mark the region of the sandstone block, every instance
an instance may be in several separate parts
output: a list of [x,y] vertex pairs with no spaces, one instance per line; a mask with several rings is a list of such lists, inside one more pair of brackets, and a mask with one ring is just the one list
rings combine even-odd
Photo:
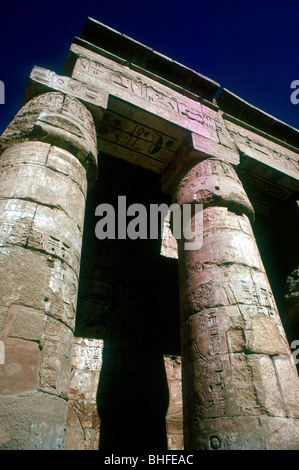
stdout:
[[31,308],[23,306],[13,306],[9,308],[14,310],[14,318],[12,322],[11,327],[8,332],[8,337],[17,337],[22,339],[34,341],[41,342],[45,326],[46,317],[43,311],[36,311]]
[[0,268],[7,273],[0,287],[0,292],[2,303],[7,305],[20,304],[32,307],[39,310],[43,310],[50,315],[61,320],[72,328],[74,328],[75,316],[75,309],[77,298],[77,287],[78,281],[76,276],[72,269],[65,263],[48,255],[25,249],[18,247],[10,247],[8,248],[0,248]]
[[273,416],[280,416],[284,417],[286,415],[284,406],[281,397],[279,386],[276,375],[274,365],[270,357],[262,354],[251,354],[247,356],[247,362],[252,372],[252,377],[256,394],[257,400],[260,406],[261,414],[267,414]]
[[40,388],[45,391],[66,398],[68,397],[70,381],[70,374],[72,354],[72,346],[73,334],[69,328],[62,323],[48,316],[42,345],[40,373]]
[[28,247],[36,249],[58,257],[69,265],[75,271],[78,276],[79,272],[82,237],[78,225],[71,219],[60,209],[47,207],[38,205],[36,211],[31,227],[28,242]]
[[66,150],[73,154],[80,160],[87,170],[93,169],[93,174],[97,163],[97,151],[96,138],[93,119],[90,113],[81,102],[76,99],[58,92],[50,92],[38,96],[27,102],[19,112],[3,134],[1,138],[1,149],[2,151],[16,143],[32,140],[47,142]]
[[286,409],[287,417],[298,418],[299,416],[298,404],[299,398],[299,380],[297,371],[294,363],[291,356],[284,355],[278,355],[273,358],[274,363],[278,381],[280,389],[281,398]]
[[0,420],[3,426],[6,431],[5,438],[0,445],[1,449],[15,450],[24,449],[29,450],[48,449],[61,450],[64,446],[65,425],[67,409],[67,404],[65,400],[40,392],[29,393],[24,393],[20,396],[11,396],[1,397]]
[[46,166],[51,169],[58,172],[70,177],[74,182],[76,182],[81,189],[84,195],[86,195],[87,185],[86,173],[86,169],[82,166],[81,162],[69,152],[65,150],[55,146],[51,146],[49,153],[47,157]]
[[74,183],[72,184],[70,179],[64,174],[55,172],[47,167],[28,165],[20,165],[13,167],[8,167],[0,176],[0,193],[3,198],[13,198],[29,200],[51,207],[59,208],[66,212],[70,218],[76,222],[82,231],[83,226],[84,216],[85,198],[79,187]]
[[45,166],[47,159],[51,146],[49,143],[39,142],[34,142],[26,141],[28,142],[17,143],[19,142],[14,143],[4,150],[1,156],[0,163],[0,167],[2,170],[6,167],[15,166],[26,164]]
[[12,395],[25,392],[37,390],[39,382],[38,372],[39,372],[40,353],[37,342],[27,341],[17,338],[3,338],[2,340],[5,346],[5,364],[0,364],[0,395]]
[[31,226],[36,210],[37,205],[36,203],[23,200],[13,199],[0,199],[0,246],[5,246],[17,244],[18,245],[25,246],[29,236]]
[[251,352],[258,353],[262,353],[270,355],[281,354],[291,354],[285,336],[282,336],[275,320],[274,319],[262,314],[257,314],[251,321],[250,328],[245,332],[246,340],[246,348]]

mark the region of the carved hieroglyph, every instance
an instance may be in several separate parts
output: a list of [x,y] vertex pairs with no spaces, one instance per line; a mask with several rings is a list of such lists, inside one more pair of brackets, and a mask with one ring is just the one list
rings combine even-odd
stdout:
[[284,147],[277,142],[276,139],[270,139],[251,130],[240,126],[232,122],[226,121],[226,125],[231,136],[234,142],[238,148],[241,155],[246,155],[285,174],[296,179],[298,178],[299,164],[299,155],[298,150],[286,145]]
[[[249,220],[252,210],[250,203],[232,166],[228,163],[214,159],[186,161],[172,188],[173,201],[180,204],[199,203],[204,204],[203,227],[203,245],[199,250],[185,251],[179,240],[179,257],[183,394],[184,405],[185,443],[187,449],[246,449],[297,448],[299,387],[297,373],[266,274],[262,263]],[[291,432],[290,420],[294,428]]]
[[[70,51],[72,67],[67,78],[37,67],[32,71],[25,97],[26,103],[1,137],[0,186],[0,339],[5,346],[5,364],[1,364],[0,445],[4,448],[63,448],[70,374],[71,354],[87,185],[97,178],[97,149],[162,175],[163,191],[172,195],[174,203],[203,203],[203,247],[197,251],[185,251],[179,246],[183,394],[185,430],[185,444],[188,449],[298,449],[298,378],[265,271],[255,242],[250,221],[254,218],[252,206],[235,170],[248,170],[248,181],[260,192],[274,193],[274,200],[286,198],[298,189],[298,151],[222,113],[218,106],[123,59],[90,47],[73,44]],[[176,247],[172,246],[171,255],[176,257]]]
[[24,106],[4,133],[1,140],[0,185],[1,226],[0,231],[0,269],[2,282],[0,287],[1,317],[1,328],[0,337],[4,344],[6,354],[5,365],[1,369],[0,393],[1,397],[1,425],[5,431],[5,440],[0,443],[3,448],[24,449],[63,449],[70,378],[71,354],[75,316],[87,182],[86,173],[96,165],[97,155],[93,120],[89,112],[78,100],[59,93],[49,93],[35,98]]

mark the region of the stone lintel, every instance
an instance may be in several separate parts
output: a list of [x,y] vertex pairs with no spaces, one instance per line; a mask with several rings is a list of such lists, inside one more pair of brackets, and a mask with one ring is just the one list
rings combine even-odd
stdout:
[[272,136],[281,141],[290,144],[298,149],[299,145],[299,131],[291,126],[281,121],[249,103],[240,97],[234,94],[230,91],[224,88],[223,88],[217,97],[216,101],[221,110],[233,117],[239,120],[241,125],[247,124],[268,134],[268,136]]
[[240,155],[240,163],[238,170],[247,191],[254,203],[256,210],[261,213],[270,214],[272,208],[276,206],[279,202],[290,197],[291,193],[299,191],[299,156],[298,149],[248,125],[234,118],[229,117],[224,114],[223,117],[226,127]]
[[[156,81],[166,80],[171,87],[178,86],[184,93],[189,92],[201,98],[217,104],[222,111],[268,134],[295,147],[299,148],[299,131],[254,106],[225,88],[218,83],[155,51],[151,48],[134,40],[123,34],[89,17],[79,38],[75,38],[73,43],[90,50],[100,55],[105,55],[115,61],[132,68],[137,67],[145,75],[150,74],[156,77]],[[70,62],[66,61],[66,71]]]
[[26,88],[24,98],[24,104],[25,104],[36,96],[47,92],[48,91],[58,91],[79,99],[83,102],[92,113],[94,117],[101,117],[103,109],[107,109],[108,98],[108,94],[97,87],[89,85],[80,81],[63,75],[59,75],[52,71],[41,67],[36,66],[32,69]]
[[224,124],[216,105],[164,80],[136,65],[130,66],[122,60],[117,60],[108,53],[73,43],[71,47],[72,65],[68,72],[72,74],[73,84],[82,83],[83,87],[89,87],[94,91],[98,90],[108,96],[107,112],[96,123],[98,130],[98,142],[99,150],[161,174],[180,148],[184,145],[191,131],[203,137],[206,142],[210,141],[214,153],[219,153],[218,144],[224,147],[233,148],[233,143],[228,133],[224,128]]
[[[214,157],[238,166],[241,158],[243,168],[256,166],[255,172],[271,174],[274,183],[286,185],[290,190],[297,190],[299,132],[243,100],[226,89],[221,90],[216,100],[212,98],[221,86],[124,35],[94,20],[89,18],[80,38],[74,39],[62,76],[44,68],[36,67],[32,70],[25,94],[25,103],[38,94],[54,90],[80,99],[92,113],[97,129],[99,150],[169,177],[174,165],[185,163],[186,159]],[[202,84],[197,88],[193,86],[197,79]],[[203,92],[201,87],[204,82],[207,88]],[[280,172],[283,177],[276,177]]]

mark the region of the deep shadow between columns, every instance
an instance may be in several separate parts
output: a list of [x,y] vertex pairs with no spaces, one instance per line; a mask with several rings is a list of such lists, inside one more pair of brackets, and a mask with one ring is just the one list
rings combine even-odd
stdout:
[[[284,216],[286,212],[285,207],[284,210],[275,210],[275,214],[271,217],[260,214],[256,214],[256,219],[253,228],[260,253],[274,296],[287,339],[292,351],[296,354],[296,361],[297,371],[299,375],[299,364],[297,360],[297,356],[299,332],[299,328],[298,311],[295,318],[290,319],[289,312],[289,305],[286,304],[285,297],[288,277],[295,268],[299,266],[299,256],[297,242],[292,245],[289,240],[285,241],[283,236],[284,232],[291,233],[292,232],[284,221]],[[287,249],[293,249],[291,256],[287,257]],[[298,231],[299,227],[297,218],[296,224],[298,228],[293,231],[295,235]],[[296,348],[291,348],[294,340],[296,343]],[[281,205],[277,206],[281,209]]]
[[[274,192],[274,185],[271,192],[267,191],[267,180],[265,180],[262,187],[258,184],[255,188],[253,176],[251,174],[248,181],[248,176],[245,171],[240,168],[239,175],[246,192],[255,210],[255,219],[252,226],[262,261],[266,271],[288,342],[291,348],[291,352],[295,354],[296,364],[298,375],[299,373],[299,366],[297,348],[298,348],[297,341],[299,337],[299,326],[298,311],[296,310],[295,315],[290,315],[290,305],[286,302],[287,286],[288,277],[299,267],[299,251],[298,242],[299,220],[297,200],[299,195],[286,190],[286,196],[281,197],[281,189]],[[296,348],[292,348],[293,341],[296,341]]]
[[99,203],[109,203],[117,208],[117,197],[124,194],[127,198],[127,206],[133,203],[140,203],[146,206],[155,203],[170,202],[160,191],[160,176],[128,163],[102,154],[99,159],[99,175],[97,186],[88,197],[83,243],[76,327],[76,336],[104,340],[103,359],[97,393],[97,405],[100,418],[100,451],[160,451],[167,450],[166,414],[169,402],[169,395],[163,355],[180,355],[179,310],[177,260],[160,256],[161,240],[97,240],[95,236],[95,226],[99,218],[94,216],[95,208]]

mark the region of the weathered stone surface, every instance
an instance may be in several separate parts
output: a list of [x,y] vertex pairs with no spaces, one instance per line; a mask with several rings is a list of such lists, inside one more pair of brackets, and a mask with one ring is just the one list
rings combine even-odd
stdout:
[[73,335],[70,329],[59,321],[58,321],[49,317],[47,319],[42,345],[40,375],[40,388],[45,391],[62,397],[67,399],[69,391],[70,374],[72,354],[72,345]]
[[266,444],[262,449],[277,450],[298,450],[298,441],[299,423],[298,419],[294,419],[290,418],[287,419],[278,417],[276,418],[261,417],[260,420],[264,433],[267,437]]
[[170,226],[171,216],[170,212],[169,210],[164,220],[163,227],[162,239],[161,244],[161,248],[160,252],[162,256],[169,258],[177,259],[178,257],[178,250],[177,241],[173,236]]
[[34,393],[23,393],[22,395],[13,397],[9,396],[1,398],[0,419],[3,439],[0,445],[0,449],[17,450],[62,450],[64,446],[65,430],[65,424],[67,409],[67,405],[66,401],[60,398],[39,392]]
[[96,397],[97,390],[100,372],[102,364],[103,344],[103,340],[90,340],[82,338],[75,338],[72,360],[72,369],[69,400],[69,408],[66,435],[66,440],[65,449],[70,450],[94,450],[98,449],[99,443],[99,435],[100,423],[97,410]]
[[[205,269],[207,265],[202,265],[203,269],[199,270],[195,270],[193,280],[194,284],[190,286],[188,277],[182,284],[182,291],[181,304],[186,318],[202,309],[220,306],[228,306],[232,304],[240,304],[240,309],[244,315],[252,316],[260,312],[269,315],[276,316],[275,310],[276,306],[274,298],[266,278],[265,273],[242,266],[213,266],[213,269]],[[181,270],[185,271],[185,265]],[[199,286],[195,290],[195,285]]]
[[1,199],[0,202],[1,211],[0,220],[0,246],[2,247],[14,244],[24,246],[26,245],[30,231],[31,226],[36,210],[37,204],[33,202],[15,199]]
[[[255,394],[262,413],[260,414],[266,414],[272,416],[286,416],[285,407],[281,399],[281,395],[279,383],[275,373],[275,367],[273,362],[273,358],[271,358],[267,355],[259,354],[249,354],[246,358],[252,374],[252,378],[254,385]],[[290,358],[286,357],[287,361]]]
[[201,203],[206,207],[210,205],[215,206],[225,206],[235,212],[244,213],[250,216],[253,211],[252,206],[234,169],[231,164],[224,161],[209,158],[201,161],[196,164],[192,162],[188,164],[187,161],[181,171],[180,180],[177,185],[172,194],[173,201],[182,204]]
[[18,306],[16,305],[9,308],[10,311],[13,311],[13,318],[11,322],[11,327],[7,333],[9,337],[15,337],[33,341],[41,342],[45,326],[46,316],[43,311],[35,311],[34,309],[24,306]]
[[[1,382],[0,391],[2,403],[6,395],[15,395],[14,404],[19,403],[19,395],[29,392],[39,400],[38,412],[32,412],[32,407],[24,411],[17,405],[13,412],[7,411],[7,427],[2,431],[4,448],[42,449],[62,449],[65,441],[66,410],[70,379],[72,342],[77,300],[77,291],[87,184],[87,172],[96,166],[96,141],[93,120],[89,112],[78,100],[58,93],[51,93],[32,99],[18,114],[1,138],[0,181],[0,269],[2,282],[0,287],[1,319],[1,337],[4,345],[5,361],[0,366]],[[17,416],[20,420],[20,431],[16,430]],[[64,408],[59,408],[62,402],[55,401],[55,396],[63,401]]]
[[74,272],[66,264],[59,260],[37,252],[18,247],[0,248],[0,269],[7,265],[8,256],[11,267],[0,287],[1,303],[5,305],[19,304],[29,306],[39,310],[42,310],[53,317],[61,320],[72,328],[74,327],[77,290],[77,278]]
[[[57,168],[51,169],[46,166],[31,164],[30,161],[28,163],[11,165],[3,168],[0,177],[0,193],[2,198],[10,199],[9,198],[26,200],[38,203],[65,211],[67,215],[77,223],[82,231],[85,201],[85,196],[80,186],[63,173],[59,173]],[[30,145],[32,152],[37,152],[41,144],[32,143],[25,145],[25,153],[23,155],[23,148],[24,144],[19,144],[12,147],[5,152],[3,156],[6,158],[14,157],[15,153],[20,158],[26,158],[29,145]],[[65,152],[54,148],[52,152],[58,157],[60,153],[65,157]],[[45,150],[50,151],[50,145],[45,144]],[[75,163],[76,159],[72,157]]]
[[199,421],[196,428],[196,432],[198,439],[198,450],[298,450],[298,420],[276,417],[250,417],[221,418]]
[[5,364],[0,364],[0,395],[13,395],[24,392],[37,390],[39,382],[38,371],[39,371],[40,355],[38,344],[31,341],[27,341],[17,338],[2,338],[5,348]]
[[29,82],[27,86],[25,100],[26,102],[38,94],[37,91],[40,90],[45,91],[45,87],[55,91],[59,91],[73,97],[81,99],[85,102],[100,107],[106,108],[108,95],[97,87],[94,87],[77,80],[65,76],[61,76],[47,69],[35,66],[30,75]]
[[286,409],[287,416],[292,417],[298,418],[299,414],[298,407],[299,393],[298,389],[299,381],[298,375],[291,356],[290,358],[283,356],[277,355],[273,359],[281,393],[281,397],[283,402]]
[[168,120],[201,134],[209,137],[213,135],[214,140],[218,141],[216,128],[217,116],[213,109],[203,105],[151,79],[141,75],[121,64],[117,64],[106,57],[100,56],[73,43],[71,50],[78,58],[73,71],[72,77],[83,82],[105,89],[108,85],[109,92],[114,95],[127,101],[130,96],[130,102],[146,110],[151,112],[159,109],[160,115]]
[[262,314],[258,314],[251,321],[250,329],[246,331],[246,347],[250,353],[262,353],[270,355],[281,354],[289,354],[289,347],[287,341],[281,334],[275,320]]
[[181,357],[177,356],[170,356],[164,355],[164,361],[166,373],[169,392],[169,404],[166,416],[167,438],[169,450],[184,450],[183,429],[183,419],[182,398],[181,375]]
[[26,104],[22,108],[8,127],[1,137],[1,151],[9,147],[14,143],[18,143],[30,140],[48,142],[68,151],[77,157],[81,162],[87,171],[96,167],[97,163],[97,152],[96,139],[93,119],[89,111],[75,98],[56,92],[49,92],[34,98]]
[[62,261],[66,263],[74,270],[77,275],[79,274],[81,246],[82,242],[82,237],[77,223],[68,217],[60,210],[55,208],[51,208],[39,205],[36,209],[36,212],[30,228],[30,232],[27,243],[27,246],[33,249],[38,250],[57,257]]
[[[82,338],[75,338],[72,363],[72,368],[71,385],[69,399],[69,404],[68,421],[66,433],[66,449],[73,450],[97,450],[99,443],[100,422],[97,410],[96,399],[99,378],[102,366],[104,341],[100,340],[90,340]],[[178,450],[183,449],[182,401],[181,388],[181,359],[177,356],[164,356],[164,361],[169,390],[169,405],[166,417],[168,448],[171,450]]]
[[[192,131],[197,134],[194,140],[194,148],[201,147],[201,151],[206,151],[206,155],[218,156],[230,148],[234,162],[239,161],[239,156],[216,106],[209,102],[202,103],[197,96],[170,83],[154,75],[149,74],[135,65],[126,63],[118,58],[117,63],[106,55],[102,56],[74,43],[71,48],[72,61],[76,58],[75,65],[72,71],[73,83],[80,82],[98,92],[110,94],[108,104],[109,112],[97,120],[99,131],[99,150],[137,164],[161,174],[171,159],[175,156],[175,150],[184,144],[188,135],[186,131]],[[46,82],[51,81],[48,72]],[[201,138],[206,144],[202,145]]]
[[[299,157],[298,150],[281,142],[274,138],[270,138],[261,132],[259,133],[252,128],[243,127],[233,122],[226,120],[226,125],[232,139],[242,155],[246,155],[273,168],[278,170],[285,175],[289,175],[293,178],[298,179],[299,163]],[[285,177],[282,178],[286,181]]]
[[[194,201],[204,205],[203,225],[203,244],[199,250],[184,250],[182,241],[179,241],[179,252],[181,323],[185,436],[185,444],[188,449],[253,448],[259,449],[267,445],[267,437],[263,435],[264,431],[252,417],[265,415],[283,417],[294,416],[287,409],[286,401],[294,411],[294,394],[298,392],[298,378],[274,299],[247,215],[251,216],[252,208],[238,178],[231,165],[215,160],[204,160],[198,163],[192,161],[182,168],[181,179],[176,175],[177,186],[173,193],[173,201],[182,204]],[[286,375],[279,377],[278,370],[272,359],[273,355],[276,361],[281,357],[288,366],[284,371]],[[213,417],[209,438],[205,441],[205,428],[199,423],[205,423]],[[294,393],[286,390],[289,379],[286,370],[294,377]],[[245,416],[249,416],[246,426],[247,439],[241,429],[237,430]],[[224,434],[218,432],[226,423],[230,423]],[[221,197],[215,197],[215,188],[221,190]],[[287,396],[281,396],[282,386]]]
[[[11,247],[5,247],[0,249],[0,270],[6,273],[1,283],[0,290],[1,300],[2,304],[7,306],[18,303],[39,309],[43,309],[43,302],[46,295],[49,273],[48,274],[47,256],[19,247]],[[11,268],[7,269],[8,260]],[[34,278],[35,282],[31,282]]]

